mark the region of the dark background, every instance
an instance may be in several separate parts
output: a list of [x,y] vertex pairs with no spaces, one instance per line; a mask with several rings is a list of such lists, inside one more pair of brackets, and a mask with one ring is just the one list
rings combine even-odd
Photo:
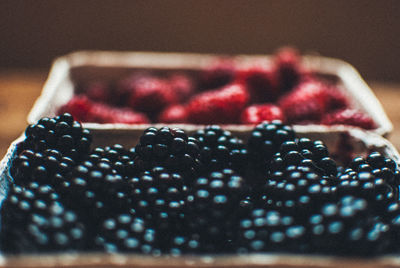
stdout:
[[306,0],[300,1],[278,0],[274,1],[240,0],[222,0],[218,1],[204,0],[145,0],[141,1],[103,0],[89,1],[79,0],[57,1],[0,0],[0,68],[48,68],[55,57],[75,50],[90,49],[114,50],[171,51],[226,53],[271,53],[281,45],[294,45],[304,52],[319,53],[323,55],[344,59],[354,65],[367,80],[375,80],[400,82],[400,1],[379,0],[339,1]]

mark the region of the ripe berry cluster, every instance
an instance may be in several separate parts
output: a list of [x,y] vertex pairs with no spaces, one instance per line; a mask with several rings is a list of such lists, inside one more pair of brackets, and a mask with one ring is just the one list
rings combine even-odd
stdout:
[[78,120],[88,122],[138,124],[154,122],[169,123],[217,124],[257,124],[263,121],[281,120],[287,123],[306,124],[313,123],[329,125],[351,125],[366,129],[376,129],[374,121],[366,114],[353,107],[347,97],[338,86],[306,68],[296,50],[289,48],[279,50],[270,60],[255,60],[251,62],[240,63],[228,58],[220,58],[194,75],[193,71],[183,73],[173,72],[161,74],[155,71],[136,71],[128,77],[114,81],[93,81],[77,85],[75,96],[64,106],[60,108],[60,113],[68,112],[74,115]]
[[64,251],[133,252],[156,255],[169,254],[174,256],[183,254],[222,253],[241,254],[257,252],[288,252],[313,254],[358,255],[365,256],[398,252],[400,248],[397,242],[400,237],[400,210],[399,193],[400,171],[396,163],[378,152],[372,152],[367,157],[355,157],[347,167],[340,166],[331,156],[328,149],[322,141],[299,138],[291,127],[279,121],[264,122],[256,126],[246,142],[216,125],[206,127],[189,136],[181,129],[151,127],[144,131],[136,146],[130,149],[118,144],[111,146],[91,148],[92,135],[67,113],[54,118],[45,118],[27,128],[25,140],[19,144],[10,169],[11,176],[7,195],[1,207],[1,225],[0,240],[1,250],[10,253]]

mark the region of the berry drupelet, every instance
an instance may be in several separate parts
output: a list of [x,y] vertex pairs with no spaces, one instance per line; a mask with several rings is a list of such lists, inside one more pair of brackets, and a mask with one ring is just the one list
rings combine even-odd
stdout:
[[196,132],[193,136],[199,141],[200,153],[200,157],[204,171],[207,172],[224,168],[230,168],[241,174],[245,173],[246,164],[248,160],[248,152],[242,140],[234,136],[231,132],[224,130],[219,126],[215,125],[212,125]]
[[32,181],[28,186],[24,187],[13,185],[9,191],[7,198],[1,208],[2,216],[1,223],[2,227],[1,240],[2,249],[6,252],[18,253],[25,252],[61,251],[72,250],[82,250],[86,248],[86,236],[85,227],[73,211],[66,210],[60,200],[58,195],[50,185],[40,185]]
[[136,153],[137,155],[134,160],[134,168],[142,171],[149,170],[153,167],[158,166],[162,166],[171,171],[179,171],[188,178],[196,175],[199,170],[200,164],[200,152],[197,140],[192,137],[188,137],[184,131],[177,128],[171,129],[167,127],[163,127],[159,129],[151,127],[144,131],[144,132],[135,148]]

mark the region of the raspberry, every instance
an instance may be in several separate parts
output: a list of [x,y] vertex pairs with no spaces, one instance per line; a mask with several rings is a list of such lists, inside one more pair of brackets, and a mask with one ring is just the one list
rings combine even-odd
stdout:
[[222,87],[227,85],[233,81],[235,77],[236,72],[234,64],[230,59],[225,59],[221,58],[214,62],[200,73],[200,89],[212,89]]
[[182,105],[177,104],[168,107],[161,112],[158,118],[158,122],[167,123],[186,123],[187,121],[187,114],[186,107]]
[[325,106],[325,112],[329,112],[342,109],[349,107],[349,101],[345,94],[341,92],[338,88],[332,87],[328,88],[330,89],[324,91],[325,99],[326,99]]
[[237,173],[243,174],[247,165],[248,157],[248,153],[242,140],[234,136],[231,132],[222,130],[218,125],[212,125],[196,132],[193,136],[199,141],[200,153],[200,157],[203,168],[208,172],[225,168],[233,168]]
[[110,101],[111,94],[110,93],[110,85],[104,82],[99,81],[95,81],[87,84],[82,91],[81,94],[85,94],[93,101],[106,103]]
[[338,108],[346,107],[347,103],[347,99],[342,95],[338,89],[328,86],[328,85],[316,80],[309,80],[309,81],[301,83],[290,92],[280,98],[279,104],[286,118],[289,123],[314,122],[319,122],[324,114]]
[[74,212],[66,210],[60,200],[58,195],[50,185],[40,185],[36,183],[32,183],[24,187],[16,186],[12,186],[1,208],[2,216],[1,220],[2,228],[1,238],[2,250],[12,253],[54,251],[63,252],[67,250],[77,250],[86,248],[86,234],[85,227]]
[[151,72],[145,71],[136,71],[116,81],[113,92],[112,97],[110,100],[111,101],[113,105],[120,106],[129,106],[129,101],[134,91],[134,87],[137,82],[141,79],[145,79],[152,76]]
[[267,62],[259,62],[253,65],[244,67],[239,70],[237,76],[237,81],[239,81],[246,85],[250,95],[251,103],[255,103],[272,102],[276,100],[279,94],[276,79],[273,66]]
[[145,114],[133,111],[128,108],[116,108],[98,103],[92,103],[92,106],[85,122],[109,123],[135,124],[140,124],[149,123],[149,120]]
[[264,122],[262,121],[284,120],[283,114],[279,106],[278,106],[271,104],[261,104],[257,105],[251,105],[244,109],[241,115],[241,122],[244,124],[258,124]]
[[70,112],[78,120],[84,122],[109,123],[139,124],[146,123],[150,122],[147,116],[141,113],[133,111],[127,108],[120,108],[112,107],[102,103],[90,101],[87,97],[82,95],[78,95],[73,97],[68,103],[60,108],[59,112]]
[[377,127],[374,121],[371,117],[364,113],[354,109],[344,109],[325,115],[322,119],[321,123],[327,125],[346,125],[358,127],[369,130]]
[[168,79],[168,81],[171,87],[173,92],[176,97],[178,102],[182,103],[187,100],[189,96],[190,96],[194,93],[195,89],[194,81],[187,75],[178,73],[171,75]]
[[290,90],[296,86],[300,81],[302,77],[302,72],[303,72],[301,63],[301,59],[297,51],[293,48],[287,47],[288,48],[283,48],[278,51],[275,55],[274,61],[276,70],[276,74],[278,82],[278,87],[281,92],[286,92]]
[[92,101],[84,95],[76,95],[65,104],[59,108],[58,114],[69,113],[78,121],[83,122],[87,121],[87,117],[92,107]]
[[211,91],[204,92],[194,96],[189,102],[187,107],[189,122],[194,123],[205,124],[222,123],[220,124],[238,123],[239,118],[242,111],[248,102],[249,96],[247,92],[243,86],[239,84],[231,84],[222,88]]
[[133,89],[132,93],[128,102],[129,106],[137,111],[144,112],[150,115],[155,115],[166,107],[171,104],[176,103],[177,99],[168,81],[164,80],[151,76],[149,77],[143,77],[134,81],[133,86],[132,84]]

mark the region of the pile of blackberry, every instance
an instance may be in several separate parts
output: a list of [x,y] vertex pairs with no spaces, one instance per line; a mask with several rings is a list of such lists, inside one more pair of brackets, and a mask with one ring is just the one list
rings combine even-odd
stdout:
[[18,145],[10,169],[8,192],[1,206],[0,246],[2,251],[9,253],[84,251],[115,253],[133,252],[152,255],[213,254],[217,253],[236,254],[279,252],[286,253],[371,256],[372,255],[398,253],[400,249],[400,208],[399,195],[400,171],[397,163],[378,152],[372,152],[364,157],[355,157],[348,166],[342,166],[332,158],[326,145],[321,141],[298,137],[292,128],[277,121],[263,123],[256,126],[246,142],[218,126],[208,126],[190,136],[181,129],[164,127],[160,128],[151,127],[145,130],[136,147],[126,148],[120,144],[93,148],[91,134],[67,113],[54,118],[45,118],[25,129],[25,140]]

